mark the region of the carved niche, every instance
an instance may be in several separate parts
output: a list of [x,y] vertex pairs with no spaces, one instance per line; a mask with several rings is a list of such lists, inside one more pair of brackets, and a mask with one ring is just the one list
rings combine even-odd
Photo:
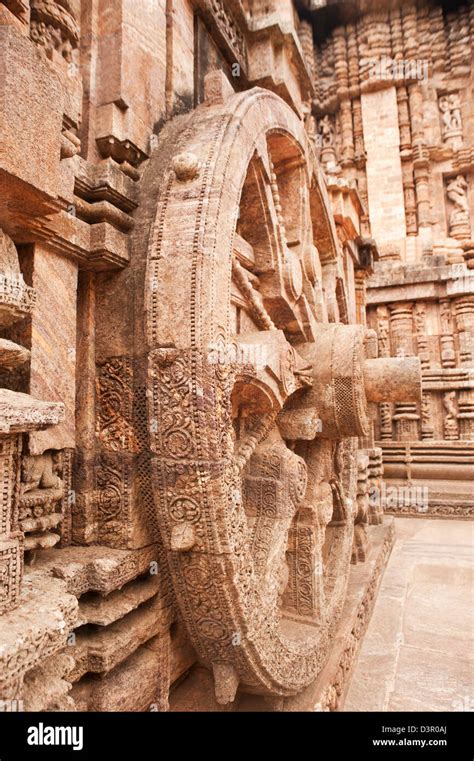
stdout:
[[338,259],[337,239],[321,178],[301,121],[277,95],[257,88],[230,97],[223,103],[197,107],[179,138],[180,153],[171,160],[162,180],[147,267],[148,412],[155,508],[178,605],[197,655],[213,671],[217,701],[233,702],[237,689],[278,696],[297,694],[317,676],[326,658],[346,594],[356,515],[365,522],[366,508],[357,504],[357,437],[369,434],[368,402],[419,398],[419,360],[367,356],[367,328],[329,322],[319,283],[321,268],[317,245],[328,258]]
[[459,148],[462,144],[462,126],[460,102],[459,93],[455,92],[440,96],[438,103],[441,119],[441,132],[443,141],[450,145],[454,149]]

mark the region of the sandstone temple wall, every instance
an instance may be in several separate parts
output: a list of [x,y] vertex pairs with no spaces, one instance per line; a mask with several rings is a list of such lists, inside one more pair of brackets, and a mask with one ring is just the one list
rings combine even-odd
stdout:
[[[0,700],[3,709],[116,711],[225,710],[252,700],[276,710],[338,710],[393,540],[393,525],[382,513],[417,508],[384,503],[384,484],[428,484],[431,512],[470,514],[474,438],[474,299],[471,279],[473,183],[472,2],[450,16],[439,5],[356,3],[348,20],[338,5],[277,0],[2,0],[0,8]],[[388,58],[427,61],[427,80],[404,70],[392,80],[376,73]]]
[[368,215],[363,220],[364,234],[375,238],[380,255],[367,286],[367,321],[379,335],[379,349],[383,356],[419,356],[422,365],[423,395],[420,404],[380,405],[375,437],[382,448],[385,474],[395,485],[404,481],[428,493],[418,504],[385,505],[387,509],[407,513],[427,512],[438,515],[472,516],[472,477],[474,429],[473,405],[474,277],[472,273],[473,163],[474,112],[472,59],[474,6],[468,2],[455,9],[435,3],[399,3],[390,9],[379,3],[367,3],[345,18],[343,9],[330,16],[328,7],[311,11],[302,23],[305,38],[312,22],[318,41],[315,52],[308,48],[317,92],[311,118],[313,138],[332,181],[356,182]]

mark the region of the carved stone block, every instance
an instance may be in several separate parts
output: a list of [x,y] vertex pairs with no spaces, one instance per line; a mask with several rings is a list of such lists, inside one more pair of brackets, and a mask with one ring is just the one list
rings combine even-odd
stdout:
[[17,532],[6,535],[0,535],[0,615],[12,609],[18,604],[22,577],[23,561],[23,538],[21,532]]

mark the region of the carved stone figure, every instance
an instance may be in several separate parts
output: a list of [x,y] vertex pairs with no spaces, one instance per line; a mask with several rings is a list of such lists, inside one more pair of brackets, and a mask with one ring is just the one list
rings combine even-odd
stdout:
[[318,128],[318,132],[320,136],[321,140],[321,145],[323,148],[335,145],[334,144],[334,127],[329,115],[325,115],[319,122]]
[[48,452],[42,455],[32,456],[23,456],[21,466],[21,476],[19,506],[19,525],[25,535],[25,550],[34,550],[41,547],[52,547],[60,541],[59,529],[62,518],[62,501],[65,491],[65,483],[56,472],[61,466],[61,454]]
[[24,494],[33,490],[44,489],[62,489],[63,483],[59,477],[54,472],[53,454],[45,454],[40,456],[27,456],[22,459],[21,488],[21,493]]
[[454,391],[450,391],[443,394],[443,404],[446,411],[444,419],[444,437],[449,440],[459,438],[459,429],[457,419],[458,415],[456,407],[456,394]]
[[448,182],[446,190],[448,199],[452,202],[453,206],[449,216],[449,232],[452,237],[468,237],[470,233],[469,212],[469,206],[467,196],[467,182],[464,176],[459,175]]
[[378,307],[377,312],[377,330],[380,356],[390,356],[390,339],[389,326],[390,326],[388,309],[385,307]]
[[452,145],[453,148],[459,148],[462,143],[462,125],[460,105],[459,93],[450,93],[439,98],[438,104],[441,114],[442,136],[444,141]]
[[421,437],[424,439],[429,439],[434,438],[433,415],[431,397],[429,393],[423,393],[421,404]]
[[337,168],[335,130],[335,126],[331,117],[327,114],[318,121],[318,143],[320,150],[320,154],[321,162],[327,172],[335,172]]
[[430,354],[428,348],[428,342],[426,316],[426,308],[424,302],[419,302],[415,305],[414,314],[414,319],[417,344],[417,352],[421,362],[422,369],[427,369],[430,365]]

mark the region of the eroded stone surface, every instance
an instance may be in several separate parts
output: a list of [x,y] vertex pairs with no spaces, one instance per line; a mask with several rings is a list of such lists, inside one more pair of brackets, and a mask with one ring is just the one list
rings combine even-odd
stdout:
[[[98,3],[82,0],[0,1],[0,651],[0,699],[22,700],[25,710],[169,710],[234,710],[250,701],[256,710],[339,710],[390,547],[392,529],[383,512],[469,516],[472,511],[473,401],[472,177],[471,30],[467,5],[446,14],[439,3],[404,3],[394,11],[382,3],[353,7],[354,19],[327,13],[322,3],[269,3],[198,0]],[[438,615],[445,624],[447,644],[453,629],[437,602],[430,562],[417,569],[404,606],[406,556],[400,551],[380,634],[391,646],[376,652],[374,671],[392,673],[400,693],[410,668],[422,679],[425,647],[433,645],[430,627]],[[402,674],[390,662],[400,614],[406,615]],[[431,79],[402,67],[423,52]],[[451,654],[449,678],[454,684],[462,639]],[[426,628],[419,628],[415,613],[423,608]],[[462,607],[462,581],[452,604]],[[385,76],[391,58],[399,68]],[[3,621],[16,636],[3,636]]]

